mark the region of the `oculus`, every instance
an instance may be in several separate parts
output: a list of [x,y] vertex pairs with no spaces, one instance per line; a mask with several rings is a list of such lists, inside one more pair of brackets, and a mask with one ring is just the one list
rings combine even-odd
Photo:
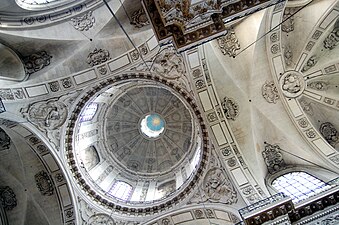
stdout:
[[165,123],[164,119],[162,119],[160,115],[156,114],[151,114],[147,115],[141,120],[140,125],[140,129],[143,134],[150,138],[156,138],[160,136],[163,132],[165,129]]

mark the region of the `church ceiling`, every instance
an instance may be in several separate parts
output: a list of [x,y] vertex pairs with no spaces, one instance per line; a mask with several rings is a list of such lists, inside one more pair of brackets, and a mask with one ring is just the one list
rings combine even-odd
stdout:
[[[142,224],[186,224],[197,224],[212,220],[216,223],[235,224],[240,218],[237,210],[269,196],[272,190],[267,187],[267,178],[271,169],[268,164],[269,157],[283,159],[283,165],[278,169],[317,166],[332,172],[328,179],[338,173],[339,160],[338,85],[338,42],[338,2],[334,0],[297,0],[280,3],[257,12],[223,28],[225,34],[216,39],[180,52],[176,50],[178,43],[158,43],[160,31],[152,29],[156,19],[147,17],[141,3],[130,0],[108,2],[119,21],[115,20],[102,1],[90,0],[66,2],[55,10],[25,10],[16,5],[14,0],[6,0],[0,7],[0,54],[6,55],[0,63],[0,96],[7,112],[1,113],[0,152],[6,158],[9,147],[14,149],[11,129],[20,130],[25,140],[34,134],[39,138],[39,142],[23,145],[36,150],[27,166],[31,165],[29,174],[34,182],[29,184],[29,188],[34,190],[33,195],[51,196],[51,208],[44,209],[44,204],[37,201],[29,204],[37,213],[25,219],[46,221],[50,224],[57,224],[48,220],[49,210],[55,206],[60,212],[54,219],[66,224],[98,224],[102,223],[123,225]],[[4,160],[14,168],[12,173],[0,173],[0,180],[12,188],[20,200],[25,187],[15,184],[25,178],[21,167]],[[49,165],[59,165],[65,179],[59,182],[55,172]],[[277,146],[280,155],[262,153],[267,146]],[[8,120],[21,123],[24,128],[11,124]],[[124,187],[128,192],[120,193],[117,187]],[[15,211],[24,206],[18,201]],[[35,164],[41,156],[45,160]],[[24,219],[18,217],[17,225]]]

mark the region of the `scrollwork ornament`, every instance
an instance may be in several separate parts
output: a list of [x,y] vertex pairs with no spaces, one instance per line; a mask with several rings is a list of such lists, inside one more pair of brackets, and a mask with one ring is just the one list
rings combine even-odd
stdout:
[[316,135],[315,131],[311,128],[311,129],[306,130],[306,136],[311,139],[316,137]]
[[265,143],[265,149],[262,153],[262,155],[263,157],[269,173],[272,174],[279,171],[283,168],[285,167],[285,163],[283,159],[283,157],[280,151],[280,147],[277,145],[272,145],[268,143]]
[[56,92],[60,90],[60,86],[58,81],[52,81],[54,82],[50,82],[49,85],[50,89],[52,92]]
[[222,102],[221,104],[226,118],[228,119],[235,120],[237,116],[238,118],[239,112],[239,106],[237,102],[233,99],[228,97],[225,97]]
[[91,28],[92,28],[95,22],[95,18],[92,16],[92,12],[90,10],[89,12],[82,16],[76,17],[71,19],[71,20],[73,23],[74,28],[80,31],[87,31]]
[[222,202],[228,204],[232,204],[236,202],[237,200],[236,193],[233,186],[230,181],[226,176],[220,168],[214,167],[208,171],[204,179],[203,185],[205,185],[203,189],[205,194],[209,201],[214,202]]
[[324,47],[327,49],[331,50],[335,48],[339,43],[339,20],[338,18],[331,33],[325,38],[324,43]]
[[284,49],[284,56],[286,65],[289,66],[292,64],[293,54],[291,47],[288,45],[286,45]]
[[195,210],[194,209],[194,214],[196,219],[200,219],[205,218],[203,211],[199,209]]
[[65,122],[67,115],[67,106],[62,102],[57,101],[56,99],[52,99],[52,100],[33,103],[34,104],[30,105],[27,113],[28,120],[39,127],[42,131],[48,129],[53,130],[58,128]]
[[89,219],[87,224],[90,225],[115,225],[115,223],[112,217],[108,215],[104,214],[96,214],[92,215]]
[[0,98],[3,100],[13,100],[15,99],[13,94],[11,90],[12,89],[0,89]]
[[51,180],[47,172],[43,171],[41,171],[34,175],[36,183],[36,184],[39,190],[42,195],[46,195],[49,196],[53,194],[53,190],[54,190],[52,181]]
[[21,88],[19,89],[13,89],[13,93],[16,98],[19,99],[24,99],[25,97],[25,95],[22,89]]
[[29,56],[24,58],[23,60],[26,73],[27,74],[29,75],[41,70],[45,67],[49,65],[50,65],[50,61],[52,57],[53,56],[49,55],[46,51],[42,51],[29,55]]
[[12,189],[8,186],[0,186],[0,202],[5,210],[11,210],[17,206],[17,201],[16,196]]
[[150,23],[143,9],[144,8],[140,8],[139,10],[134,11],[131,17],[131,24],[135,26],[136,28],[140,28],[149,24]]
[[107,61],[110,59],[110,54],[107,50],[103,49],[99,49],[95,48],[92,52],[90,52],[87,58],[87,63],[91,66],[93,66],[98,65]]
[[236,51],[240,49],[240,44],[234,30],[229,30],[225,35],[217,39],[219,47],[222,53],[222,54],[226,55],[226,54],[230,56],[231,57],[235,57],[236,55]]
[[302,69],[301,72],[305,72],[314,66],[318,61],[318,59],[316,55],[314,55],[310,57]]
[[164,225],[172,225],[171,221],[167,218],[163,218],[165,219],[162,219],[161,224]]
[[288,33],[293,31],[294,29],[294,19],[293,15],[296,9],[297,8],[286,8],[284,12],[283,19],[284,23],[282,23],[281,30],[284,32]]
[[275,104],[279,98],[278,90],[277,89],[273,81],[267,81],[263,84],[262,89],[262,95],[267,102],[269,103],[273,103]]
[[10,138],[4,130],[0,128],[0,151],[6,150],[10,148],[11,140]]
[[315,90],[322,91],[326,91],[328,89],[329,83],[324,81],[313,81],[315,82],[311,82],[307,84],[307,88],[308,87]]
[[303,77],[299,72],[295,71],[286,71],[281,77],[279,81],[279,83],[283,92],[284,95],[289,98],[295,98],[299,96],[304,91],[305,87],[305,82]]
[[306,118],[304,117],[298,120],[298,122],[299,126],[303,128],[309,127],[308,126],[309,124]]
[[339,141],[339,134],[335,127],[334,127],[332,123],[328,122],[324,122],[326,123],[322,123],[319,130],[321,134],[325,139],[331,146],[335,147],[335,146]]
[[167,48],[162,51],[159,54],[154,60],[152,69],[153,71],[158,73],[169,79],[174,79],[178,78],[183,77],[185,72],[186,72],[185,68],[184,61],[181,55],[176,52],[173,48]]

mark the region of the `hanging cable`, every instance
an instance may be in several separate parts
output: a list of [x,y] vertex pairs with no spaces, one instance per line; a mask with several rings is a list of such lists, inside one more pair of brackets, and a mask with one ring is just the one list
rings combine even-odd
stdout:
[[295,15],[307,6],[313,2],[311,0],[310,2],[300,8],[293,13],[289,16],[284,19],[277,25],[272,28],[267,32],[261,36],[253,42],[248,45],[248,46],[243,49],[238,53],[234,56],[232,57],[234,58],[246,50],[254,44],[256,43],[268,34],[270,33],[280,26],[289,19]]
[[279,150],[281,150],[283,152],[293,156],[304,161],[316,166],[326,170],[328,170],[334,173],[338,173],[335,171],[334,171],[331,169],[326,168],[320,165],[306,159],[292,153],[284,150],[280,148]]
[[111,8],[108,4],[106,0],[103,0],[103,1],[110,12],[126,36],[136,51],[137,51],[141,58],[143,62],[149,71],[149,68],[146,62],[142,56],[142,55],[139,50],[135,45],[126,31],[119,20],[116,16],[112,9]]
[[122,4],[121,0],[119,0],[119,1],[122,6],[124,11],[130,22],[131,22],[131,19],[126,10],[123,3]]

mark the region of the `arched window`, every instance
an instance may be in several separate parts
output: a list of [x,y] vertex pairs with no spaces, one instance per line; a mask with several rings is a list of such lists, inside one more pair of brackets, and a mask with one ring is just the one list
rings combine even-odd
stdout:
[[80,122],[84,122],[92,120],[98,108],[98,104],[93,102],[88,105],[87,105],[83,111],[80,116]]
[[118,181],[114,183],[112,187],[108,192],[108,194],[119,199],[127,201],[130,197],[132,193],[132,186],[125,182],[121,181]]
[[296,203],[325,190],[331,187],[324,182],[307,173],[303,172],[290,172],[278,177],[272,182],[272,186],[277,190],[291,197],[293,202]]

